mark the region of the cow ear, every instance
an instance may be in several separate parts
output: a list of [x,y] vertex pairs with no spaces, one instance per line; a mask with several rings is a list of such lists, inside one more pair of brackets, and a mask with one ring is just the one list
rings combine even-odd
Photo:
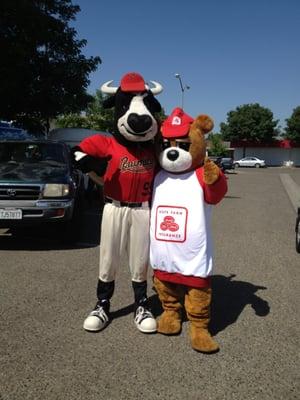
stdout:
[[153,110],[153,112],[160,112],[162,109],[161,105],[157,99],[154,96],[151,91],[148,91],[149,97],[148,95],[146,99],[150,102],[148,103],[151,107],[151,110]]
[[109,97],[103,101],[103,105],[102,103],[104,109],[108,109],[114,107],[115,105],[115,95]]
[[161,105],[157,99],[155,98],[154,97],[155,105],[154,103],[155,111],[156,112],[160,112],[162,109]]

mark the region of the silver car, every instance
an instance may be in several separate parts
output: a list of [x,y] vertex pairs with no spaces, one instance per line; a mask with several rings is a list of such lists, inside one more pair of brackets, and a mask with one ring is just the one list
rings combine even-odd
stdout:
[[265,167],[266,165],[265,160],[262,160],[256,157],[252,157],[245,157],[239,160],[234,161],[234,166],[237,167],[257,167],[255,168]]

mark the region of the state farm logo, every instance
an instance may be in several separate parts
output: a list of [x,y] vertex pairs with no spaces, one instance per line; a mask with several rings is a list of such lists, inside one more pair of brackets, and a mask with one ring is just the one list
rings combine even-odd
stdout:
[[164,231],[168,230],[172,232],[174,232],[178,231],[179,227],[179,226],[175,221],[175,219],[171,216],[165,216],[163,221],[160,225],[160,228]]
[[155,216],[155,238],[160,241],[175,242],[181,243],[186,241],[187,229],[188,215],[188,211],[186,207],[178,206],[159,205],[156,209]]

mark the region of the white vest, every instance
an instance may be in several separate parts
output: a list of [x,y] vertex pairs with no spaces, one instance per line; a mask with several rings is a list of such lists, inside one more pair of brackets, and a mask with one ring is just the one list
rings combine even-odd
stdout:
[[196,174],[194,171],[182,174],[173,174],[163,170],[156,175],[154,183],[153,200],[151,212],[150,239],[150,261],[152,268],[171,273],[179,273],[186,276],[207,277],[212,273],[212,244],[210,222],[211,210],[211,206],[205,203],[203,191]]

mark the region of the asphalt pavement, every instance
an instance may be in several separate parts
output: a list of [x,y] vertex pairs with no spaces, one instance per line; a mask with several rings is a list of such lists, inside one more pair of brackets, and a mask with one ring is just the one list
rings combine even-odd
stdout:
[[[98,271],[99,235],[100,210],[95,206],[87,210],[80,240],[75,247],[65,247],[54,237],[45,237],[28,232],[16,237],[2,231],[0,244],[0,400],[74,400],[149,400],[159,399],[218,400],[295,400],[300,398],[299,316],[300,282],[300,255],[296,253],[294,228],[296,212],[279,175],[287,173],[300,188],[300,168],[239,169],[227,174],[229,189],[225,199],[213,209],[213,232],[215,247],[215,268],[212,282],[213,296],[211,330],[221,349],[216,355],[206,355],[195,352],[190,346],[188,334],[188,322],[184,322],[180,336],[168,337],[158,334],[146,335],[138,332],[134,326],[132,310],[133,296],[127,266],[120,268],[112,303],[113,321],[103,332],[87,333],[82,328],[83,320],[94,305]],[[159,316],[161,309],[151,283],[151,271],[149,271],[149,293],[155,315]]]

